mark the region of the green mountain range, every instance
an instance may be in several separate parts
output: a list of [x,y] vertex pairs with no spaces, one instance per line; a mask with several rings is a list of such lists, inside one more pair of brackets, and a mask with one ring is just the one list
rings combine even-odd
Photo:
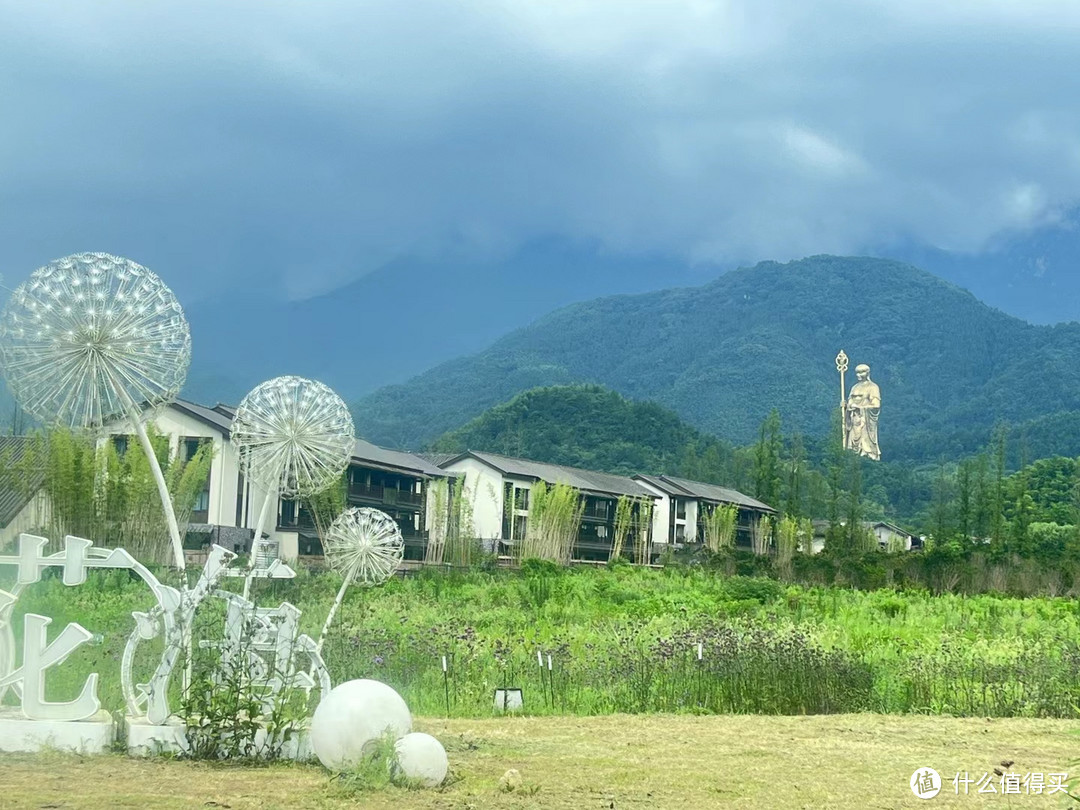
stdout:
[[441,364],[403,384],[383,388],[354,404],[358,434],[378,443],[417,449],[522,391],[539,386],[573,383],[600,383],[636,400],[652,400],[676,412],[697,429],[743,445],[754,440],[760,424],[772,408],[779,408],[786,427],[815,437],[825,434],[841,398],[834,357],[843,348],[852,361],[846,382],[850,388],[855,363],[868,363],[882,393],[881,442],[884,457],[918,459],[955,457],[984,445],[994,423],[1003,420],[1017,426],[1032,455],[1080,454],[1080,323],[1038,327],[986,306],[969,293],[910,265],[880,259],[819,256],[785,264],[769,262],[728,273],[704,286],[598,299],[566,307],[508,335],[480,353]]

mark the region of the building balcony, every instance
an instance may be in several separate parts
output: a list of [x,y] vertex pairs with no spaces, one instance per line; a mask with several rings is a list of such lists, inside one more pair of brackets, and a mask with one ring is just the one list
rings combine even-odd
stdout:
[[586,505],[581,514],[581,519],[593,522],[599,521],[604,522],[608,521],[611,516],[612,512],[607,503],[594,504]]
[[363,501],[382,504],[422,508],[424,503],[424,494],[376,485],[368,485],[361,483],[350,483],[348,489],[348,495],[351,500]]

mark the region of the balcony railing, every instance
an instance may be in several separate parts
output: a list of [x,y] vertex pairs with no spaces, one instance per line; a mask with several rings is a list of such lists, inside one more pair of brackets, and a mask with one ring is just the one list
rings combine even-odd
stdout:
[[582,519],[607,521],[610,515],[609,503],[605,502],[599,503],[592,503],[585,506],[582,512]]
[[377,485],[368,485],[361,483],[349,483],[348,493],[350,498],[372,501],[387,504],[393,504],[419,507],[423,505],[423,494]]

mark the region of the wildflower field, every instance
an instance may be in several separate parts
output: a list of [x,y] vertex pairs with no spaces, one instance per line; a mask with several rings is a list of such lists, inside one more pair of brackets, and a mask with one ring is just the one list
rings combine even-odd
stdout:
[[[520,687],[526,715],[593,715],[623,713],[823,714],[859,712],[935,714],[982,717],[1078,717],[1080,710],[1080,606],[1075,599],[945,595],[916,591],[863,591],[785,585],[771,579],[726,576],[695,569],[561,568],[529,561],[520,571],[420,571],[377,588],[350,590],[323,652],[335,682],[363,676],[382,680],[399,691],[417,716],[475,718],[492,715],[494,689]],[[71,699],[90,671],[101,673],[99,692],[106,709],[121,707],[117,662],[132,624],[131,612],[149,607],[147,590],[122,572],[110,572],[71,589],[52,576],[26,590],[17,604],[14,627],[21,631],[21,613],[36,612],[55,617],[52,632],[75,620],[100,637],[98,644],[85,645],[47,676],[48,699]],[[302,572],[294,581],[257,581],[255,595],[263,606],[289,601],[302,610],[304,630],[317,634],[341,581],[334,574]]]

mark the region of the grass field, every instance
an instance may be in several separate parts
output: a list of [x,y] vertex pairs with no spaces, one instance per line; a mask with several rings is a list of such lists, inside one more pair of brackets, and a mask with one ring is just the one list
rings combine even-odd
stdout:
[[[1080,719],[1080,603],[1076,599],[938,595],[917,591],[856,591],[840,588],[801,588],[762,578],[730,577],[701,569],[557,569],[553,567],[518,571],[422,572],[375,589],[349,590],[322,653],[335,683],[366,676],[392,685],[418,715],[464,717],[491,716],[492,689],[511,684],[525,689],[529,714],[694,713],[806,714],[865,712]],[[90,672],[100,673],[100,699],[109,710],[122,707],[118,663],[132,627],[132,611],[147,610],[152,600],[145,586],[122,572],[90,577],[85,585],[66,588],[55,575],[25,590],[16,605],[12,623],[18,643],[26,611],[52,616],[55,628],[74,620],[101,637],[99,643],[84,645],[46,678],[48,700],[68,700],[77,695]],[[301,630],[317,635],[341,582],[337,575],[302,572],[295,580],[258,583],[254,592],[263,607],[289,602],[302,609]],[[145,657],[136,659],[136,679],[148,677],[161,650],[147,643]],[[220,635],[219,599],[204,607],[208,637]],[[540,669],[538,654],[554,668]]]
[[[976,779],[1008,759],[1013,773],[1080,771],[1080,722],[1059,720],[985,719],[855,714],[824,716],[680,716],[674,715],[418,720],[417,728],[438,736],[446,745],[457,781],[438,791],[411,791],[401,788],[359,793],[331,780],[320,767],[283,765],[258,768],[163,760],[132,760],[120,756],[6,755],[0,758],[0,806],[7,808],[227,808],[234,810],[285,808],[296,810],[362,806],[374,810],[425,808],[444,810],[485,810],[489,808],[572,808],[576,810],[628,810],[632,808],[821,808],[994,807],[1009,808],[1080,807],[1063,794],[1007,796],[982,794],[955,795],[951,779],[958,770]],[[929,765],[944,776],[944,790],[930,802],[915,798],[908,785],[912,771]],[[499,789],[499,778],[511,767],[520,770],[523,787],[510,793]]]

